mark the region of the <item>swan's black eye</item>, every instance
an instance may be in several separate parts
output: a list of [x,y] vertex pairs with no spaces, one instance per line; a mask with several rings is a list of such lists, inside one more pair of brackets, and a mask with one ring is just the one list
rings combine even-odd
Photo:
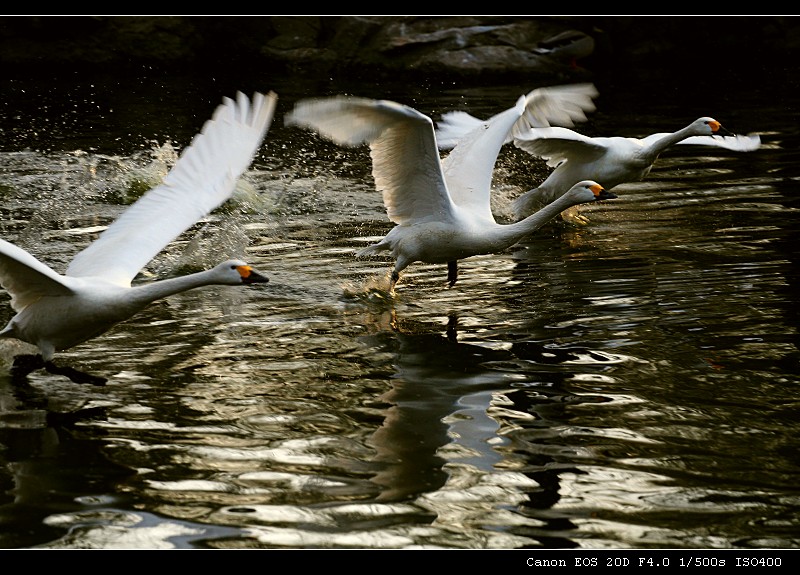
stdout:
[[231,264],[230,269],[235,270],[233,269],[237,269],[237,266],[236,265],[232,265]]

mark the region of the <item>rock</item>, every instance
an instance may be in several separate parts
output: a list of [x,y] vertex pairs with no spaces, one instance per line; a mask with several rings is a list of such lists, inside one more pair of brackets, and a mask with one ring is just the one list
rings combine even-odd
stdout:
[[563,29],[564,25],[559,19],[530,17],[300,16],[229,17],[81,16],[45,16],[19,17],[0,17],[0,63],[35,68],[64,64],[119,67],[143,65],[160,66],[229,66],[239,64],[322,73],[370,70],[381,74],[394,74],[407,71],[458,76],[514,73],[537,74],[571,73],[568,66],[533,52],[537,42]]
[[[144,66],[178,70],[229,71],[238,67],[309,74],[360,74],[368,71],[374,78],[431,75],[438,79],[461,78],[483,81],[500,77],[524,78],[532,84],[544,78],[561,81],[583,80],[601,74],[630,78],[630,70],[646,74],[669,68],[700,77],[727,71],[744,74],[761,70],[791,73],[800,44],[800,19],[790,17],[566,16],[50,16],[0,16],[0,61],[7,69],[15,67],[34,72],[69,64],[73,69],[106,67],[113,72]],[[588,36],[582,51],[560,53],[550,46],[562,34]]]

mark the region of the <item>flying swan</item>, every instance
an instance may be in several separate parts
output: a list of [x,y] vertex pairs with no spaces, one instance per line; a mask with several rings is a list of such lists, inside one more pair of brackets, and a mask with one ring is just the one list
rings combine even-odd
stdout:
[[[512,204],[513,215],[518,219],[523,218],[562,195],[576,182],[586,179],[596,180],[609,190],[622,183],[640,181],[646,177],[661,153],[674,145],[683,144],[710,146],[741,152],[753,151],[760,147],[760,137],[756,135],[734,135],[712,117],[701,117],[674,133],[656,133],[641,139],[625,137],[589,137],[563,127],[537,127],[515,134],[513,141],[515,146],[546,161],[548,166],[554,169],[543,183],[519,196]],[[443,115],[437,126],[437,138],[441,149],[450,149],[466,134],[481,124],[480,120],[462,111],[454,111]],[[577,213],[577,207],[562,213],[562,220],[576,224],[586,224],[589,219]]]
[[150,190],[131,206],[92,243],[76,255],[63,276],[24,250],[4,240],[0,240],[0,284],[11,296],[11,306],[17,313],[0,333],[0,337],[17,339],[38,347],[41,356],[17,356],[14,368],[27,370],[25,374],[42,367],[53,373],[63,374],[78,382],[102,385],[106,380],[53,363],[54,355],[102,334],[161,298],[203,286],[265,283],[269,280],[239,259],[228,260],[207,271],[132,286],[131,282],[142,268],[169,243],[231,196],[237,180],[249,167],[272,122],[277,96],[271,92],[267,95],[256,93],[251,100],[239,92],[235,100],[226,98],[183,152],[162,183]]

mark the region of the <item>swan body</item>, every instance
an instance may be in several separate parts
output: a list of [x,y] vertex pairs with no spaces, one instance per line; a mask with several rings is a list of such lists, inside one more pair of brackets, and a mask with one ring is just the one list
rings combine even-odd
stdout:
[[137,313],[156,300],[194,288],[210,285],[242,285],[269,281],[241,260],[228,260],[209,270],[178,277],[132,286],[131,281],[147,263],[171,241],[231,196],[237,180],[250,165],[272,121],[277,96],[256,93],[251,100],[239,92],[236,100],[226,98],[184,151],[162,183],[150,190],[131,206],[92,243],[74,257],[63,276],[23,249],[0,239],[0,285],[11,295],[11,306],[17,313],[0,333],[0,337],[17,339],[37,346],[45,363],[49,365],[57,351],[65,350],[98,336]]
[[[524,193],[513,202],[512,209],[517,219],[524,217],[563,194],[577,181],[591,179],[598,181],[608,190],[622,183],[640,181],[646,177],[661,153],[674,145],[685,144],[709,146],[742,152],[752,151],[760,147],[760,137],[756,135],[734,135],[713,118],[701,117],[682,129],[672,133],[656,133],[641,139],[624,137],[589,137],[563,127],[538,127],[516,134],[513,141],[517,147],[545,160],[554,170],[538,187]],[[443,116],[438,128],[442,147],[453,145],[460,137],[479,126],[482,121],[463,112],[452,112]],[[572,210],[568,210],[561,216],[565,220],[580,224],[589,221]]]
[[[497,224],[494,219],[471,217],[467,214],[456,214],[448,221],[431,220],[408,225],[396,225],[381,241],[359,251],[358,256],[372,255],[387,250],[396,261],[393,273],[393,281],[397,281],[401,271],[413,262],[438,263],[451,263],[471,256],[497,253],[516,243],[537,230],[571,206],[602,200],[613,199],[616,195],[607,191],[596,182],[588,180],[577,183],[565,194],[532,215],[514,224]],[[449,276],[451,286],[456,282],[455,272]]]
[[570,205],[614,197],[594,182],[582,182],[552,205],[517,223],[505,225],[496,223],[490,208],[490,188],[493,168],[499,151],[511,134],[553,121],[569,124],[584,118],[596,93],[590,84],[539,89],[519,98],[514,107],[484,123],[461,141],[444,160],[440,160],[432,119],[414,109],[395,102],[343,96],[299,101],[286,119],[286,124],[309,128],[341,145],[354,146],[366,143],[370,146],[376,188],[382,192],[389,219],[397,224],[382,240],[359,251],[358,257],[386,251],[395,259],[390,286],[392,292],[402,271],[414,262],[447,263],[450,286],[457,280],[457,261],[474,255],[495,253],[508,247],[533,232]]

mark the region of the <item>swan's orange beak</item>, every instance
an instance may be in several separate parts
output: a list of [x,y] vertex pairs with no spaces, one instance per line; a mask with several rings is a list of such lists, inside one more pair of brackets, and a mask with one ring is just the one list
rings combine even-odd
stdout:
[[594,193],[596,200],[614,199],[618,196],[612,192],[605,190],[599,183],[594,185],[590,186],[590,190]]
[[730,136],[734,136],[734,134],[722,126],[717,120],[712,120],[707,122],[708,125],[712,131],[713,135]]
[[240,275],[244,284],[261,283],[266,283],[270,280],[268,278],[260,274],[247,265],[243,265],[236,268]]

